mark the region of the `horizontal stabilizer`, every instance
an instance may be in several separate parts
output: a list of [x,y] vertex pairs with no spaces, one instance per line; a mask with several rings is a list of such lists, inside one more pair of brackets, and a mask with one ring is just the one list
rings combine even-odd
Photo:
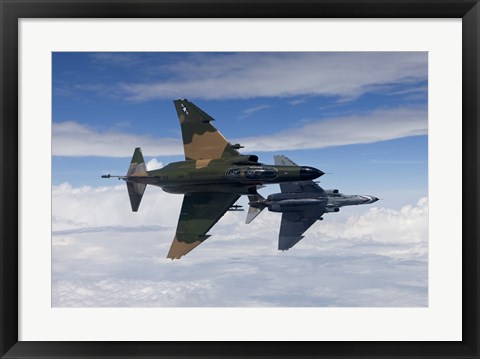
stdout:
[[261,195],[257,193],[257,194],[248,196],[250,206],[247,214],[246,221],[245,223],[248,224],[252,222],[262,211],[265,207],[265,205],[260,201],[264,201],[264,199]]
[[248,212],[245,223],[248,224],[252,222],[262,211],[264,207],[262,208],[258,208],[250,206]]
[[142,183],[132,182],[129,181],[129,177],[143,177],[148,175],[146,167],[141,149],[137,147],[134,152],[127,174],[126,178],[127,182],[127,188],[130,200],[131,206],[133,212],[137,212],[145,190],[146,184]]
[[130,200],[131,206],[133,212],[137,212],[142,198],[146,187],[146,184],[141,183],[127,182],[127,187]]

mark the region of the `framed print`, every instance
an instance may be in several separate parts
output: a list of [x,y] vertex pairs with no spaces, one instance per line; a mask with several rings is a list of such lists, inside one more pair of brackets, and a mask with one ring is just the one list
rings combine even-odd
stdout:
[[477,1],[314,1],[302,4],[292,2],[175,2],[94,1],[22,2],[1,1],[2,31],[2,118],[1,356],[6,358],[41,357],[193,357],[197,356],[290,357],[478,357],[478,189],[479,5]]

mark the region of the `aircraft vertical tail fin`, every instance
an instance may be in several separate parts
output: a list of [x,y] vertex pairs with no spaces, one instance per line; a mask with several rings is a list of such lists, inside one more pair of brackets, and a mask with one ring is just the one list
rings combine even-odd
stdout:
[[287,157],[283,155],[275,155],[274,157],[274,161],[275,165],[290,166],[299,166]]
[[248,195],[249,201],[250,206],[247,214],[246,221],[245,223],[248,224],[252,222],[263,210],[266,206],[263,202],[265,199],[259,194],[257,193],[253,195]]
[[131,181],[129,179],[129,177],[139,177],[148,176],[146,166],[144,162],[143,155],[141,150],[139,147],[135,149],[127,174],[126,178],[127,184],[127,188],[130,200],[131,206],[133,212],[137,212],[145,190],[147,184]]

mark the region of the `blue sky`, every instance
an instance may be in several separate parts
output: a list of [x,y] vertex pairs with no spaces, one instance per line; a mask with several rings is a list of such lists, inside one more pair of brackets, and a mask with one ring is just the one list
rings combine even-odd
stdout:
[[[172,101],[177,98],[187,98],[215,118],[214,126],[233,143],[240,143],[245,146],[242,153],[259,155],[261,163],[273,163],[273,154],[284,154],[299,164],[317,167],[328,174],[320,178],[323,188],[337,188],[344,193],[374,195],[382,199],[378,204],[379,211],[388,217],[405,216],[406,208],[414,213],[420,199],[428,197],[428,137],[427,133],[428,77],[427,52],[283,53],[56,53],[52,55],[52,143],[53,147],[52,166],[54,238],[96,232],[92,228],[112,229],[130,219],[130,213],[114,214],[115,208],[104,208],[110,218],[89,217],[76,195],[80,193],[98,198],[112,190],[113,197],[120,182],[101,180],[101,173],[125,174],[134,147],[141,146],[147,163],[153,166],[183,159],[180,130]],[[352,222],[352,214],[364,218],[374,218],[367,207],[346,208],[328,219],[339,226]],[[177,212],[167,224],[150,213],[144,223],[139,219],[136,225],[175,227]],[[181,203],[181,195],[162,194],[159,188],[148,188],[144,200],[150,194]],[[70,256],[63,244],[53,260]],[[346,234],[345,229],[339,228],[327,235],[333,238]],[[278,192],[278,186],[274,185],[260,190],[264,194]],[[128,197],[125,189],[123,202],[116,205],[129,208]],[[422,263],[418,263],[420,276],[425,277],[426,268]],[[54,278],[65,278],[54,264]],[[320,225],[311,228],[313,238],[320,229]],[[413,240],[417,249],[419,243],[428,239]]]
[[[400,109],[410,109],[421,114],[426,128],[427,90],[427,72],[426,53],[379,53],[375,56],[363,53],[341,53],[340,62],[355,63],[360,70],[368,69],[374,72],[357,79],[357,84],[343,88],[326,88],[317,95],[307,88],[316,84],[314,80],[291,90],[291,95],[285,95],[278,89],[279,95],[258,96],[245,80],[240,85],[234,73],[211,68],[210,63],[221,65],[249,76],[256,76],[255,72],[236,68],[231,64],[235,59],[239,66],[247,67],[266,58],[264,67],[275,64],[275,55],[281,58],[280,65],[309,77],[312,71],[323,72],[321,62],[318,67],[313,66],[316,57],[322,60],[317,62],[334,61],[332,53],[309,54],[307,59],[302,59],[302,54],[218,53],[53,53],[53,125],[71,123],[85,127],[98,134],[127,134],[157,139],[159,148],[164,137],[176,143],[175,155],[151,153],[139,142],[129,144],[131,148],[142,145],[147,161],[154,158],[163,163],[182,159],[181,136],[172,100],[179,97],[183,82],[189,98],[216,119],[215,125],[232,142],[251,137],[260,137],[301,128],[309,124],[331,119],[360,115],[366,120],[373,111],[396,111]],[[363,144],[353,144],[323,148],[321,141],[304,150],[293,147],[272,151],[244,148],[243,153],[258,152],[261,161],[271,163],[273,154],[283,153],[302,164],[317,166],[326,172],[336,174],[328,182],[348,185],[349,191],[360,191],[365,183],[372,184],[365,190],[384,189],[387,181],[389,188],[427,190],[427,138],[425,129],[421,135],[395,138],[391,140],[369,141]],[[67,182],[77,185],[100,185],[101,181],[98,175],[107,171],[125,173],[127,152],[107,156],[100,150],[95,153],[93,145],[89,156],[78,156],[53,156],[53,184]],[[246,90],[238,90],[238,94],[225,94],[221,91],[208,95],[187,84],[191,76],[194,82],[203,78],[195,70],[196,63],[199,69],[204,68],[208,75],[217,76],[218,83],[228,87],[245,86]],[[376,69],[372,63],[383,60],[403,64],[405,73],[378,74],[379,80],[375,83]],[[160,83],[173,83],[171,93],[155,87]],[[333,77],[318,80],[320,86],[337,80]],[[335,69],[337,76],[346,77],[341,69]],[[116,143],[111,146],[112,151],[123,144]],[[277,79],[277,73],[265,77]],[[310,67],[301,69],[301,65],[306,63]],[[346,125],[339,121],[339,127]],[[275,87],[270,93],[275,94]]]

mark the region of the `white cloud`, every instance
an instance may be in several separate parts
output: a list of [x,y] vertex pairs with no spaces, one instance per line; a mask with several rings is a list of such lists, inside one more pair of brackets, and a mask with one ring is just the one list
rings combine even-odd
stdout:
[[[427,134],[427,114],[426,110],[415,108],[395,108],[393,109],[382,109],[359,115],[344,116],[320,120],[312,120],[301,127],[289,129],[263,136],[255,136],[237,139],[231,139],[232,143],[239,143],[246,147],[246,151],[271,151],[322,148],[343,145],[369,143],[411,136]],[[130,157],[133,152],[133,148],[141,146],[144,154],[151,156],[183,155],[183,147],[180,139],[164,138],[154,138],[147,136],[134,135],[115,131],[98,132],[91,128],[75,122],[53,123],[53,155],[60,156],[94,156],[117,157]]]
[[162,98],[183,97],[207,99],[226,99],[262,97],[283,97],[309,95],[327,95],[348,98],[356,97],[364,93],[374,90],[376,86],[420,81],[427,79],[427,52],[361,52],[355,53],[341,52],[305,53],[237,53],[220,55],[216,54],[195,54],[162,68],[171,76],[171,80],[164,80],[160,82],[140,83],[124,83],[119,88],[129,100],[140,101]]
[[426,110],[410,108],[398,108],[394,109],[383,109],[360,115],[354,115],[309,122],[300,128],[281,131],[271,135],[250,137],[236,140],[250,151],[273,151],[295,149],[305,149],[322,148],[341,145],[369,143],[411,136],[427,134],[427,115]]
[[157,187],[148,186],[145,192],[138,212],[132,213],[125,183],[115,186],[93,187],[84,186],[75,188],[66,183],[52,187],[52,223],[53,231],[64,230],[70,230],[76,228],[86,228],[116,226],[155,226],[164,223],[169,226],[175,227],[183,197],[182,195],[168,194]]
[[144,154],[153,156],[158,155],[175,155],[183,153],[183,146],[180,138],[176,139],[172,138],[164,138],[158,139],[145,135],[138,135],[112,130],[100,132],[90,127],[73,121],[59,122],[54,122],[52,128],[52,154],[55,156],[93,156],[116,157],[131,157],[135,147],[141,147]]
[[[295,246],[295,250],[301,250],[342,255],[357,255],[365,253],[369,255],[382,255],[397,259],[417,258],[425,261],[428,251],[428,199],[425,197],[420,199],[416,205],[404,206],[398,210],[376,206],[361,206],[366,208],[361,214],[350,215],[351,207],[345,207],[341,209],[341,213],[325,214],[322,221],[317,221],[305,234],[305,238]],[[254,231],[269,237],[273,234],[276,239],[276,229],[279,228],[281,216],[267,212],[259,215],[249,227]],[[263,232],[268,228],[274,228],[274,233]]]
[[154,158],[152,159],[146,163],[146,167],[148,171],[150,171],[162,168],[163,167],[163,163],[158,161],[158,160]]
[[129,67],[137,65],[140,63],[140,58],[136,54],[132,53],[107,52],[99,52],[97,53],[93,53],[89,55],[90,57],[96,64],[112,66],[112,65],[116,66]]
[[270,107],[269,105],[256,105],[258,106],[250,107],[248,108],[243,111],[241,117],[244,118],[251,116],[254,113]]
[[[321,235],[327,235],[328,237],[349,239],[360,238],[368,238],[373,241],[385,243],[417,243],[424,242],[428,235],[428,198],[421,198],[415,206],[408,205],[403,207],[399,210],[389,209],[376,206],[369,208],[366,212],[361,215],[350,216],[344,223],[340,224],[329,220],[333,215],[326,214],[324,223],[318,227],[319,231],[317,233]],[[397,232],[392,235],[392,227]],[[343,210],[348,211],[348,206]]]
[[422,198],[417,204],[396,210],[379,207],[366,208],[363,214],[343,217],[335,214],[325,215],[325,220],[317,223],[306,233],[306,237],[291,250],[282,253],[277,250],[278,230],[281,218],[279,214],[265,211],[250,225],[244,225],[245,212],[229,212],[208,232],[213,235],[200,246],[180,260],[174,261],[164,258],[173,238],[183,196],[164,193],[158,188],[147,188],[138,213],[131,213],[125,186],[77,188],[65,184],[53,188],[52,281],[52,298],[54,306],[77,307],[106,306],[368,306],[427,306],[428,255],[428,201]]
[[156,281],[127,279],[119,280],[109,278],[91,281],[93,280],[76,280],[72,281],[64,280],[59,280],[56,284],[54,291],[54,296],[53,307],[127,307],[134,303],[139,307],[166,307],[182,305],[183,302],[188,303],[191,298],[195,296],[200,304],[204,303],[206,299],[211,298],[209,280],[187,281]]
[[293,100],[289,101],[289,102],[292,106],[296,106],[298,105],[306,102],[306,99],[297,99]]

